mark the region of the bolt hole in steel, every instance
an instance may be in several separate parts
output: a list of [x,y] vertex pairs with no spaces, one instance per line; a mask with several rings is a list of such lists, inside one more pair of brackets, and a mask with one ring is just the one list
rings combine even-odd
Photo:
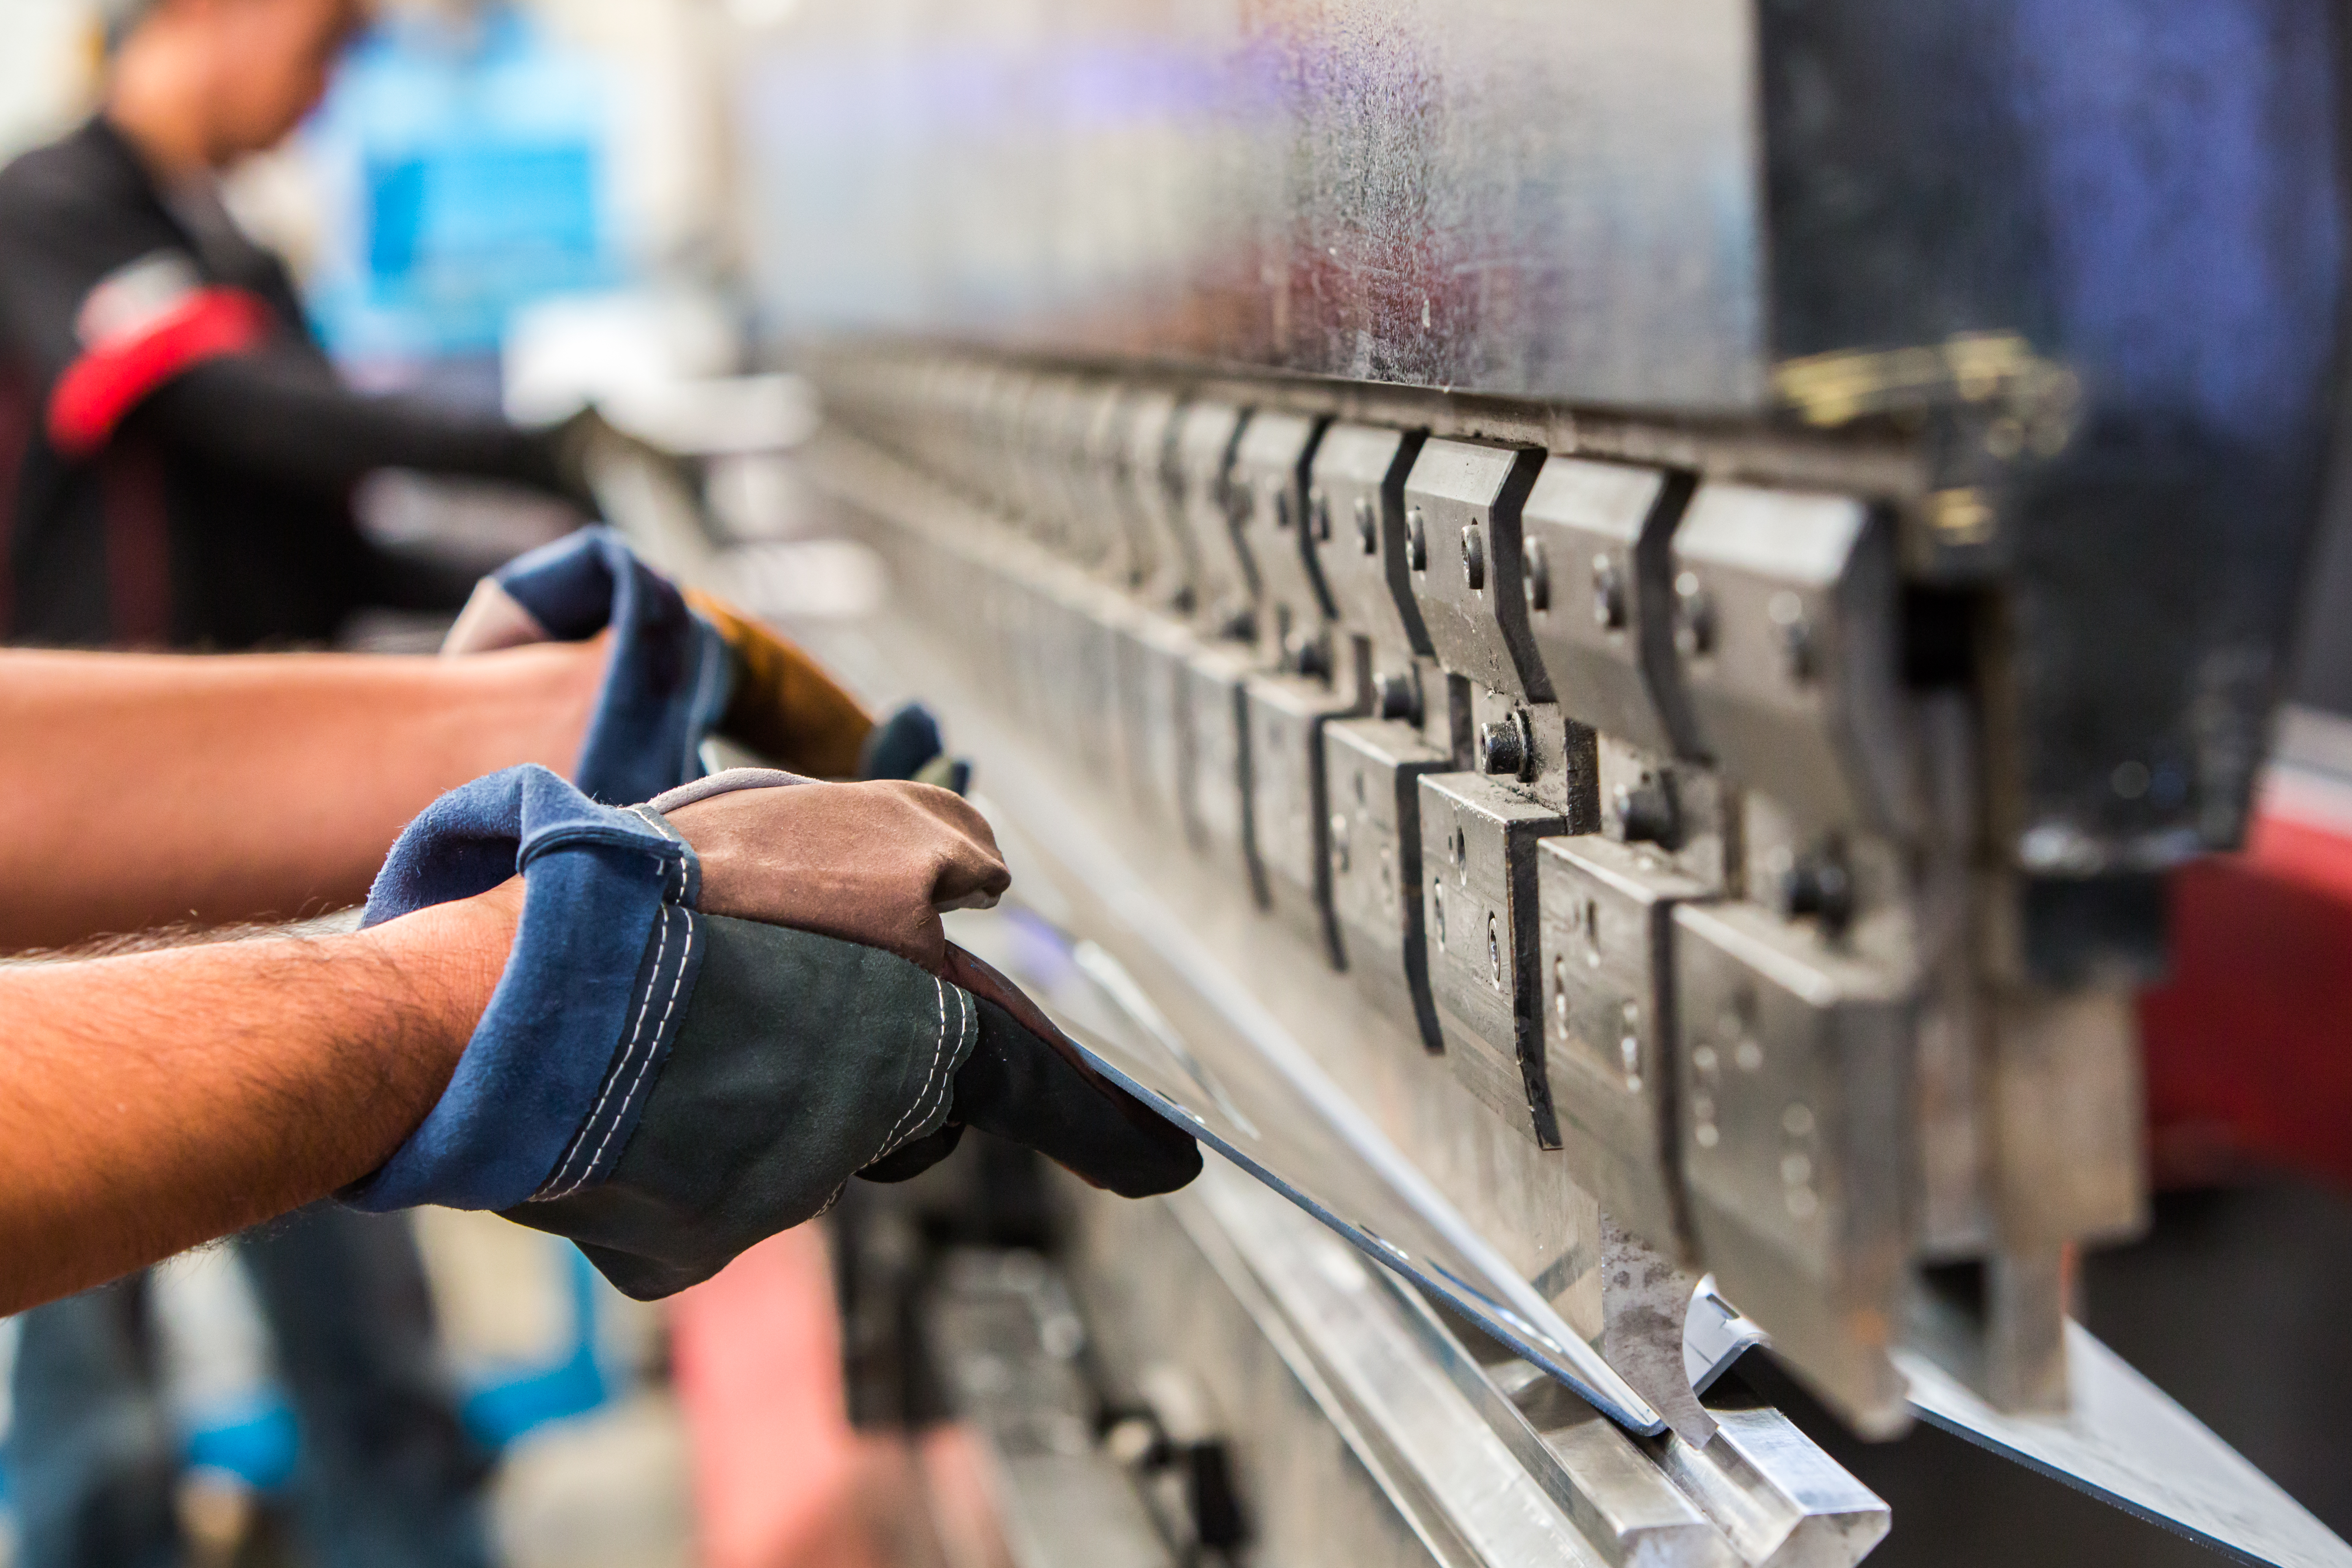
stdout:
[[1549,606],[1549,587],[1546,554],[1539,541],[1529,539],[1523,542],[1524,593],[1530,612],[1546,613]]
[[1332,858],[1337,869],[1343,874],[1350,868],[1349,818],[1345,813],[1333,813],[1330,818]]
[[1799,595],[1785,590],[1773,594],[1766,608],[1774,627],[1784,675],[1792,682],[1801,684],[1811,681],[1815,672],[1812,634]]
[[1276,490],[1273,496],[1273,512],[1274,525],[1277,530],[1287,531],[1292,524],[1292,501],[1288,490]]
[[1376,554],[1378,548],[1377,513],[1372,500],[1368,497],[1359,497],[1354,503],[1353,514],[1361,552],[1367,555]]
[[1692,1049],[1691,1063],[1696,1082],[1691,1105],[1694,1141],[1702,1148],[1714,1148],[1719,1141],[1720,1133],[1717,1123],[1714,1090],[1719,1061],[1712,1046],[1702,1044]]
[[1457,820],[1451,830],[1448,839],[1448,853],[1452,863],[1458,871],[1465,869],[1466,863],[1466,839],[1462,826]]
[[1642,1079],[1639,1070],[1640,1047],[1638,1036],[1640,1011],[1638,1005],[1632,1000],[1622,1002],[1621,1011],[1622,1028],[1620,1044],[1620,1055],[1628,1092],[1639,1093],[1642,1088]]
[[1309,497],[1309,515],[1316,540],[1319,542],[1328,542],[1331,535],[1330,509],[1328,496],[1318,489]]
[[1583,937],[1588,966],[1598,969],[1601,961],[1601,947],[1599,928],[1599,907],[1596,900],[1587,900],[1582,901],[1576,922]]
[[1570,1000],[1567,980],[1568,971],[1564,956],[1555,956],[1553,978],[1554,1008],[1559,1033],[1564,1039],[1570,1036]]
[[1433,879],[1432,884],[1431,921],[1438,944],[1442,948],[1447,945],[1447,927],[1442,879]]
[[1422,510],[1417,507],[1408,512],[1406,525],[1406,552],[1409,569],[1414,572],[1426,572],[1428,561],[1425,525]]
[[1485,590],[1486,563],[1483,531],[1478,523],[1473,522],[1464,526],[1461,532],[1462,559],[1465,586],[1473,593],[1481,593]]
[[1486,930],[1491,982],[1498,990],[1504,984],[1503,963],[1500,951],[1497,916],[1490,910],[1487,918]]
[[1675,579],[1676,610],[1675,641],[1678,651],[1686,658],[1705,657],[1714,652],[1715,621],[1712,601],[1700,579],[1694,573],[1684,572]]
[[1622,574],[1613,560],[1606,553],[1595,554],[1592,568],[1593,604],[1592,611],[1595,623],[1603,629],[1612,631],[1624,629],[1628,618]]

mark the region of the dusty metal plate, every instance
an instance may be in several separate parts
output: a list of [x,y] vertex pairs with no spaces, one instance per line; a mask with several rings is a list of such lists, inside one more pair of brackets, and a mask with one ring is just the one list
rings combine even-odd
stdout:
[[949,916],[950,935],[1026,987],[1103,1073],[1382,1263],[1410,1278],[1627,1427],[1647,1435],[1664,1430],[1664,1419],[1486,1243],[1313,1061],[1260,1042],[1209,1058],[1176,1034],[1116,959],[1091,942],[1074,939],[1031,910],[1009,905],[989,912],[966,911]]

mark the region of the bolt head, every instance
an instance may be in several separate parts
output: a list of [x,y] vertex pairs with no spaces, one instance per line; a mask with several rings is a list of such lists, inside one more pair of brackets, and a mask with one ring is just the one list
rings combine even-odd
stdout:
[[1516,776],[1523,771],[1527,761],[1526,739],[1519,725],[1513,720],[1488,722],[1481,726],[1479,736],[1479,756],[1482,772],[1491,775]]

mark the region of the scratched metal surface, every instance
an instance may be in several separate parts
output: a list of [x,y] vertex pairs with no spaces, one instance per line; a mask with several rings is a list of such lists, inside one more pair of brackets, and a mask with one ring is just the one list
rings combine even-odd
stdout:
[[1659,406],[1751,408],[1763,398],[1753,53],[1745,0],[1384,0],[1381,4],[1233,0],[811,0],[762,48],[744,84],[763,293],[793,331],[868,328],[963,334],[1030,348],[1159,354],[1411,384]]

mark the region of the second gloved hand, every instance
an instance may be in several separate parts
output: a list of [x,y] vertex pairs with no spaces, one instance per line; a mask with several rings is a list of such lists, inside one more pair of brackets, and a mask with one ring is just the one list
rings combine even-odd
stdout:
[[1098,1186],[1134,1196],[1173,1189],[1200,1169],[1194,1142],[1098,1077],[1018,989],[945,941],[940,910],[992,904],[1010,881],[984,820],[952,793],[915,783],[824,784],[773,772],[721,773],[626,812],[596,805],[541,769],[515,769],[453,793],[403,835],[369,903],[371,922],[525,876],[524,912],[506,973],[442,1102],[386,1166],[348,1196],[370,1208],[428,1202],[498,1209],[520,1222],[571,1237],[622,1290],[649,1300],[703,1279],[755,1241],[821,1213],[853,1173],[898,1179],[947,1153],[962,1126],[978,1126],[1038,1150]]

